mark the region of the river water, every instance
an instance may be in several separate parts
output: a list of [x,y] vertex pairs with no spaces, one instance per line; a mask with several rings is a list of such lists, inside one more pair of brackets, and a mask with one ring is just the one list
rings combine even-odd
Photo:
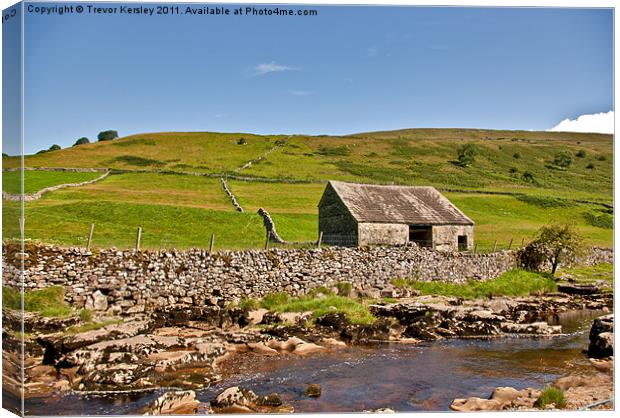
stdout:
[[[446,411],[454,398],[476,396],[487,398],[496,386],[511,386],[517,388],[533,387],[538,388],[552,382],[560,376],[588,365],[588,360],[582,351],[588,345],[588,333],[592,318],[600,314],[596,312],[572,312],[550,321],[562,323],[565,334],[552,337],[509,337],[490,339],[453,339],[414,345],[393,343],[369,347],[350,347],[304,358],[292,355],[276,356],[261,356],[249,353],[237,355],[227,361],[224,380],[211,388],[197,392],[198,399],[207,403],[226,387],[240,385],[253,390],[259,395],[277,392],[286,404],[292,404],[297,412],[358,412],[368,409],[389,407],[397,411]],[[32,399],[26,401],[26,413],[32,415],[137,414],[162,392],[156,391],[128,395],[86,396],[73,394],[58,398]],[[302,393],[309,383],[319,383],[322,388],[321,398],[307,398]]]

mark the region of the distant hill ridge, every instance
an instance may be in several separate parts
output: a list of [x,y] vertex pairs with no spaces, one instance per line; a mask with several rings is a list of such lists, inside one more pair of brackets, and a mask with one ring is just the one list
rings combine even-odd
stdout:
[[[550,189],[556,194],[579,194],[582,198],[611,200],[613,184],[613,136],[604,134],[468,129],[448,129],[421,128],[351,134],[345,136],[261,135],[242,133],[191,132],[170,132],[137,134],[113,140],[82,145],[25,157],[25,165],[29,167],[72,167],[179,172],[193,172],[211,174],[234,173],[243,167],[243,177],[267,178],[271,180],[314,181],[338,180],[374,183],[432,185],[443,188],[497,191],[533,191],[542,193]],[[474,143],[479,151],[470,167],[458,166],[457,148],[468,143]],[[570,153],[571,161],[568,167],[559,167],[554,163],[555,155],[562,151]],[[18,167],[18,157],[5,157],[2,162],[5,168]]]

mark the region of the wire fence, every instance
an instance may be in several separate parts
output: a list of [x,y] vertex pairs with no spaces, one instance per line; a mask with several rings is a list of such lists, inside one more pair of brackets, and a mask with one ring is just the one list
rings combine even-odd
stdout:
[[[314,240],[287,241],[283,243],[272,242],[266,235],[262,242],[255,237],[251,239],[241,239],[238,235],[209,232],[202,233],[200,239],[185,236],[181,237],[171,233],[162,237],[160,230],[156,236],[138,225],[133,231],[127,229],[121,234],[117,231],[110,231],[104,226],[98,228],[95,224],[91,224],[89,228],[85,226],[83,234],[70,234],[59,231],[57,236],[40,240],[33,238],[44,232],[31,229],[27,230],[26,242],[42,241],[47,243],[68,246],[82,247],[88,249],[97,248],[140,249],[161,250],[197,248],[213,251],[220,250],[265,249],[281,248],[286,249],[305,249],[334,246],[343,247],[360,247],[359,236],[355,234],[319,234],[318,238]],[[529,240],[524,237],[517,238],[490,240],[488,239],[466,243],[444,243],[432,240],[412,240],[402,244],[394,244],[394,246],[418,246],[424,248],[440,250],[456,250],[466,253],[491,253],[520,248],[527,244]],[[19,241],[19,233],[14,234],[5,234],[3,240],[14,241]],[[366,245],[362,242],[362,246],[383,246],[390,245],[381,243]]]

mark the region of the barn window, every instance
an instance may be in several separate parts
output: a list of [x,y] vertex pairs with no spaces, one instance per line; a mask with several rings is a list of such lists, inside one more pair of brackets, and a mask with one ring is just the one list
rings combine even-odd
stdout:
[[466,235],[459,235],[458,238],[458,249],[461,250],[467,250],[468,248],[468,240]]
[[421,247],[433,247],[432,234],[432,226],[428,225],[409,225],[409,241],[417,243]]

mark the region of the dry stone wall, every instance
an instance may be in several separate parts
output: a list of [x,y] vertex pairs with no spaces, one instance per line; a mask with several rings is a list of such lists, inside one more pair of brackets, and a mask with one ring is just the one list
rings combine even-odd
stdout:
[[[209,254],[206,250],[168,251],[120,251],[113,249],[89,252],[82,248],[66,248],[28,244],[23,255],[17,245],[5,244],[3,248],[3,284],[11,286],[19,286],[19,266],[23,257],[25,267],[24,282],[27,289],[43,288],[54,285],[62,285],[66,290],[66,300],[74,306],[129,313],[135,313],[175,304],[201,306],[207,303],[233,301],[244,297],[259,298],[274,291],[285,291],[297,296],[319,286],[332,286],[339,282],[349,282],[358,290],[380,295],[382,290],[391,288],[390,279],[415,277],[421,280],[440,280],[450,282],[462,282],[468,279],[484,280],[493,278],[514,267],[514,253],[507,251],[490,254],[470,254],[438,252],[413,246],[361,249],[337,247],[318,250],[289,250],[273,249],[268,251],[252,250]],[[610,261],[614,258],[612,250],[601,250],[590,262]]]
[[[441,253],[411,246],[403,247],[363,249],[341,248],[306,250],[287,250],[273,249],[268,251],[252,250],[210,254],[203,250],[171,251],[118,251],[113,249],[89,252],[82,248],[68,248],[28,245],[25,257],[25,288],[42,288],[53,285],[65,286],[67,301],[78,307],[98,305],[133,312],[172,304],[203,305],[206,299],[214,297],[229,301],[245,297],[259,298],[271,292],[284,291],[296,295],[305,293],[314,287],[334,285],[338,282],[349,282],[360,290],[377,291],[391,287],[390,280],[394,278],[418,277],[423,280],[442,280],[458,283],[470,278],[482,280],[492,278],[513,267],[515,257],[509,251],[487,255],[470,255],[455,253]],[[3,283],[15,286],[19,284],[18,269],[21,253],[9,251],[5,244]],[[107,296],[107,306],[102,302],[100,294]]]
[[100,176],[94,179],[77,183],[68,183],[47,187],[36,192],[31,194],[25,194],[23,195],[19,194],[15,195],[4,191],[2,193],[4,200],[15,201],[19,201],[23,199],[25,201],[32,201],[40,199],[44,194],[50,192],[64,188],[78,187],[94,183],[102,180],[108,176],[110,172],[106,171]]

